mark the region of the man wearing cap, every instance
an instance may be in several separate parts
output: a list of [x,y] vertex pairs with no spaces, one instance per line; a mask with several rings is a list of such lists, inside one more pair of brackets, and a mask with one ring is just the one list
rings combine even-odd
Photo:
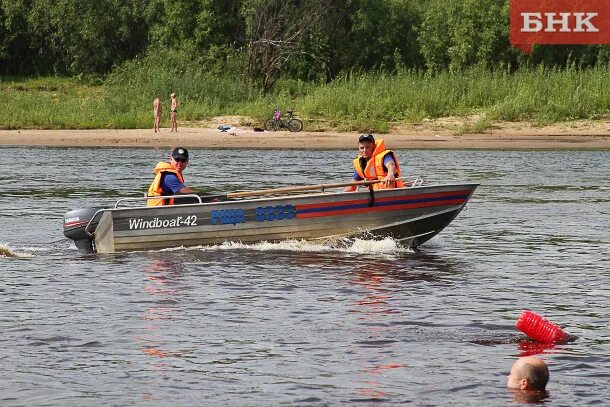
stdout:
[[[155,177],[148,190],[148,196],[168,196],[183,193],[192,193],[193,191],[185,185],[182,173],[186,168],[188,164],[189,156],[188,151],[182,147],[175,148],[170,156],[170,163],[160,161],[154,169]],[[147,199],[147,206],[155,206],[172,205],[176,202],[174,198],[166,199]]]
[[[353,177],[354,181],[360,181],[365,180],[369,181],[376,180],[381,181],[376,183],[372,184],[373,189],[399,188],[404,186],[403,180],[396,180],[400,175],[400,167],[394,151],[385,149],[383,138],[376,141],[372,134],[365,133],[360,136],[358,141],[359,147],[359,155],[354,160],[354,172]],[[346,193],[357,190],[356,184],[345,188]]]

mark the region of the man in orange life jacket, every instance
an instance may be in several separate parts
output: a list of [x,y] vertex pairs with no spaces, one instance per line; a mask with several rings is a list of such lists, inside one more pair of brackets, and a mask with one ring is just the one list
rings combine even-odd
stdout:
[[[182,173],[186,168],[188,164],[189,156],[188,151],[184,148],[176,147],[170,156],[170,162],[159,162],[154,170],[155,177],[148,191],[148,196],[165,196],[174,195],[182,193],[193,193],[193,191],[185,185]],[[155,206],[174,205],[174,198],[167,199],[148,199],[147,206]]]
[[[353,177],[354,181],[371,180],[379,180],[381,181],[373,184],[373,189],[399,188],[404,186],[403,180],[396,180],[400,175],[400,167],[394,152],[385,148],[384,140],[380,139],[376,141],[373,135],[366,133],[360,136],[358,141],[359,145],[359,154],[354,161],[354,172]],[[356,185],[345,187],[346,192],[356,191],[357,187]]]

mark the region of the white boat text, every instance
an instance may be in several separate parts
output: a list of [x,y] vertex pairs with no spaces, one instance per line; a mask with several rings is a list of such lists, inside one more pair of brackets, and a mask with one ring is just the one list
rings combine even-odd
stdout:
[[197,226],[197,215],[190,215],[185,217],[179,216],[175,218],[171,219],[162,219],[156,218],[149,220],[138,218],[131,218],[127,221],[129,221],[129,229],[132,230],[147,229],[166,228],[170,227],[193,226]]

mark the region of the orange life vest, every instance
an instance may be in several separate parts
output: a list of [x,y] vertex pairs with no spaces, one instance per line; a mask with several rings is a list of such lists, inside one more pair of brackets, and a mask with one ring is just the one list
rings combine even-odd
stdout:
[[[369,181],[370,180],[383,180],[388,174],[386,169],[383,164],[384,159],[387,154],[392,154],[396,167],[395,177],[400,177],[400,167],[396,156],[392,150],[386,150],[383,139],[378,139],[375,143],[375,148],[371,157],[367,162],[365,168],[362,168],[361,164],[360,155],[353,160],[355,170],[361,179]],[[391,186],[387,187],[381,182],[373,184],[373,189],[400,188],[404,186],[404,182],[401,180],[396,180]]]
[[[150,196],[163,196],[163,190],[161,185],[161,181],[164,173],[171,173],[175,174],[178,178],[180,182],[184,183],[184,180],[182,174],[173,168],[170,163],[164,162],[159,162],[156,166],[153,172],[156,174],[154,179],[149,187],[147,195]],[[174,198],[167,199],[147,199],[147,206],[153,206],[174,205]]]

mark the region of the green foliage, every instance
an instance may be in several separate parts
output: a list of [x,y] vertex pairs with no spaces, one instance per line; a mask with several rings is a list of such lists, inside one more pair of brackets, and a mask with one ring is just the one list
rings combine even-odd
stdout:
[[152,101],[158,93],[168,113],[170,92],[176,92],[180,101],[179,118],[181,122],[194,122],[214,116],[235,115],[247,116],[256,120],[249,125],[259,125],[278,107],[283,110],[295,110],[299,117],[306,120],[308,130],[330,128],[386,133],[393,125],[406,122],[417,123],[427,119],[451,116],[464,117],[466,123],[459,131],[463,133],[481,132],[490,127],[494,120],[528,120],[541,123],[605,117],[610,111],[610,68],[603,66],[585,69],[525,68],[513,73],[503,70],[490,72],[480,67],[459,72],[442,72],[434,75],[426,71],[402,71],[396,74],[383,72],[345,75],[330,83],[318,84],[281,78],[272,94],[264,94],[246,80],[229,72],[222,75],[210,72],[195,63],[189,64],[180,51],[163,53],[163,64],[151,56],[125,64],[108,78],[103,86],[91,86],[79,80],[51,77],[38,79],[4,78],[0,83],[0,122],[3,128],[144,128],[152,125]]
[[0,40],[5,42],[1,47],[7,51],[0,55],[5,73],[33,74],[40,73],[69,73],[73,74],[106,72],[114,65],[133,57],[145,47],[146,37],[145,25],[140,16],[142,11],[138,2],[124,2],[117,0],[62,0],[52,3],[45,0],[1,0],[0,5],[0,15],[3,19],[0,26],[4,25],[7,35]]
[[[80,128],[99,127],[150,127],[151,103],[157,93],[167,105],[171,91],[178,93],[181,104],[179,120],[197,121],[215,115],[248,115],[260,121],[276,108],[293,108],[311,122],[327,123],[342,128],[386,132],[394,122],[420,120],[452,115],[479,115],[480,119],[471,125],[473,131],[484,130],[492,120],[534,120],[542,122],[599,117],[609,111],[608,79],[609,45],[571,46],[535,46],[531,57],[509,47],[509,0],[433,0],[422,2],[403,0],[136,0],[127,2],[116,0],[0,0],[0,74],[6,75],[0,86],[4,97],[0,105],[0,122],[4,127]],[[73,79],[54,77],[65,74]]]
[[187,51],[193,56],[205,54],[212,48],[238,46],[244,35],[244,19],[240,12],[241,0],[186,0],[182,1],[160,0],[152,0],[145,6],[145,18],[149,25],[150,50],[163,49],[181,49]]
[[488,129],[492,126],[492,122],[489,116],[484,114],[475,119],[474,122],[467,121],[461,125],[458,129],[457,134],[473,134],[482,133]]
[[341,66],[332,69],[337,73],[348,67],[363,70],[380,69],[393,70],[402,66],[417,66],[422,62],[417,49],[417,41],[414,29],[420,21],[412,2],[398,1],[360,0],[347,2],[348,11],[341,16],[344,21],[343,27],[336,27],[333,34],[334,40],[331,46],[340,51],[338,55]]
[[[124,64],[110,75],[107,80],[105,97],[112,109],[117,112],[136,112],[143,106],[152,106],[152,101],[158,94],[163,101],[168,102],[170,93],[176,93],[183,107],[180,117],[187,120],[199,120],[205,117],[218,114],[229,106],[255,97],[259,92],[247,85],[245,79],[241,79],[236,70],[232,72],[228,67],[224,73],[217,73],[204,66],[190,60],[189,54],[184,51],[163,51]],[[195,111],[188,106],[201,106],[201,111]]]
[[505,64],[509,62],[510,47],[508,38],[509,30],[509,10],[507,1],[489,0],[434,0],[429,2],[423,13],[423,20],[419,30],[419,42],[428,68],[436,72],[447,67],[451,70],[461,70],[474,65],[480,65],[488,68]]
[[[382,71],[389,72],[417,69],[460,71],[479,66],[489,70],[539,66],[554,67],[576,66],[581,68],[607,64],[610,60],[610,45],[574,46],[535,46],[531,57],[513,49],[509,43],[509,0],[431,0],[424,2],[400,0],[135,0],[126,2],[117,0],[0,0],[0,75],[43,75],[56,74],[102,76],[123,63],[147,55],[158,55],[169,50],[180,51],[209,69],[224,71],[219,63],[241,64],[240,71],[246,71],[266,92],[279,77],[321,83],[348,74]],[[252,69],[270,63],[269,69],[262,73]],[[256,76],[268,75],[269,79],[262,80]]]
[[318,117],[330,120],[344,128],[379,127],[377,123],[385,121],[395,123],[407,121],[418,122],[425,118],[478,115],[482,116],[472,126],[473,131],[482,131],[490,126],[492,120],[535,120],[541,122],[551,122],[599,117],[607,113],[610,107],[610,92],[607,88],[608,68],[604,67],[582,70],[573,68],[561,70],[540,68],[536,69],[524,69],[514,74],[503,71],[489,72],[481,67],[458,73],[444,72],[434,75],[424,72],[403,72],[397,75],[377,74],[354,75],[317,87],[300,101],[299,111],[309,118]]
[[[292,61],[289,67],[291,74],[300,79],[320,81],[325,80],[329,81],[347,72],[363,72],[380,69],[394,71],[405,68],[424,66],[417,41],[416,28],[419,23],[420,16],[415,2],[399,0],[337,0],[332,2],[333,7],[329,10],[323,23],[302,44],[303,56]],[[307,56],[312,54],[318,55],[318,60]]]
[[68,80],[64,78],[54,77],[27,79],[14,77],[16,78],[5,78],[0,81],[0,91],[3,96],[0,100],[0,119],[1,127],[9,129],[20,128],[40,128],[44,129],[71,128],[105,128],[111,119],[111,115],[104,110],[100,86],[93,87],[80,83],[75,80]]

